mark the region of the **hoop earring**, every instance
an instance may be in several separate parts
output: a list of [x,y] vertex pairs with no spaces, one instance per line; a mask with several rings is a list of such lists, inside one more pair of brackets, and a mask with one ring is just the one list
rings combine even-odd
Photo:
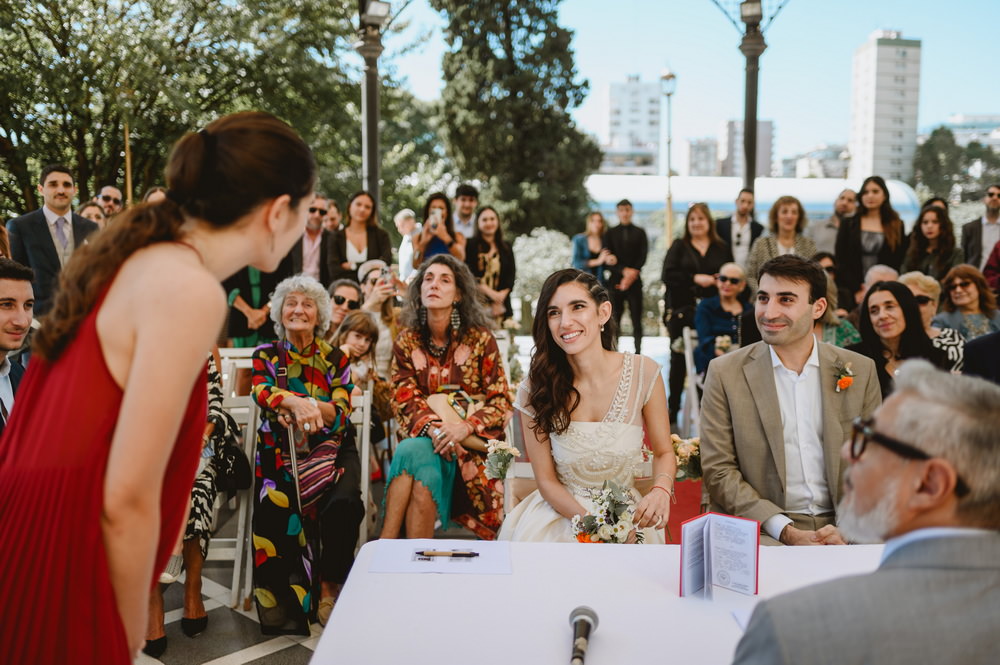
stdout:
[[421,304],[418,310],[418,319],[421,326],[426,328],[427,324],[427,311],[425,307]]
[[457,307],[457,303],[454,302],[450,317],[450,322],[452,330],[457,334],[462,324],[461,316],[459,312]]

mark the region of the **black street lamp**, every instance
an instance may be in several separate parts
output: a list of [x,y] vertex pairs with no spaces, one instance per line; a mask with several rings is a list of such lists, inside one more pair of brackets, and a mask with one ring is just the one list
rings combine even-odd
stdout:
[[362,98],[362,137],[363,189],[370,192],[377,209],[380,201],[379,150],[379,90],[378,59],[383,50],[381,35],[382,28],[389,21],[390,3],[379,0],[359,0],[359,40],[354,45],[355,50],[364,58],[365,79]]
[[740,5],[741,20],[745,23],[746,29],[739,48],[746,59],[745,108],[744,125],[744,150],[745,154],[744,171],[744,187],[753,191],[756,174],[757,134],[757,107],[759,64],[759,58],[766,48],[766,44],[760,26],[763,16],[761,0],[743,0]]

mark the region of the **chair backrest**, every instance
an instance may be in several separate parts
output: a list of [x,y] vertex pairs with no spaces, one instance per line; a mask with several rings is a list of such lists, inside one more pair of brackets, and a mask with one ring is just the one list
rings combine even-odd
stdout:
[[702,387],[703,383],[696,369],[693,351],[697,340],[695,332],[689,327],[684,327],[682,333],[684,348],[684,354],[687,376],[687,388],[685,397],[683,427],[685,438],[696,436],[700,419],[700,404],[699,391]]
[[[362,504],[368,511],[370,488],[371,429],[373,399],[372,394],[371,381],[365,389],[352,395],[352,404],[351,421],[356,429],[356,439],[361,469],[361,484]],[[358,544],[358,548],[368,542],[369,520],[367,516],[361,523]]]

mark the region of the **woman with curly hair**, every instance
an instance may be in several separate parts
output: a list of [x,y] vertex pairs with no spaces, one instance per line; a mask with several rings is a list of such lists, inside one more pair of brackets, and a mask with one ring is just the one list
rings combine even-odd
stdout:
[[1000,313],[998,309],[996,297],[990,288],[982,272],[968,264],[960,264],[950,270],[941,282],[943,289],[947,295],[942,305],[942,310],[933,318],[932,325],[941,328],[951,328],[957,330],[967,341],[992,332],[1000,331]]
[[941,281],[951,268],[964,262],[963,250],[957,246],[953,224],[945,208],[934,205],[924,207],[910,237],[909,247],[900,272],[919,271]]
[[[449,254],[438,254],[421,266],[409,287],[402,315],[403,328],[395,340],[392,370],[395,414],[403,439],[395,451],[386,485],[385,516],[381,537],[431,538],[437,522],[445,526],[452,520],[484,539],[494,539],[502,521],[502,493],[485,475],[485,439],[500,438],[511,409],[508,385],[496,340],[489,329],[489,315],[480,307],[477,283],[466,265]],[[452,398],[435,408],[429,402],[436,393],[448,393]]]
[[781,196],[775,202],[769,211],[769,227],[770,235],[758,238],[751,247],[746,266],[748,287],[752,293],[756,293],[758,273],[760,269],[767,261],[780,255],[792,254],[805,258],[813,256],[817,251],[815,243],[803,233],[808,221],[803,206],[797,198],[790,196]]
[[931,362],[940,369],[949,369],[951,365],[944,352],[934,346],[925,331],[916,299],[908,287],[898,282],[881,281],[871,286],[860,306],[859,330],[862,341],[847,348],[874,360],[883,400],[893,391],[895,375],[902,361],[912,358],[922,358]]
[[[668,428],[665,389],[658,364],[644,356],[616,352],[616,334],[609,295],[593,275],[572,268],[553,273],[542,286],[533,325],[535,349],[528,376],[520,385],[514,407],[522,412],[522,431],[538,487],[506,517],[500,538],[525,541],[575,542],[570,520],[594,510],[591,494],[609,480],[630,489],[636,503],[635,524],[644,531],[645,542],[665,542],[661,528],[667,523],[677,466]],[[644,427],[651,441],[653,456],[653,487],[644,498],[634,487],[635,464],[642,448]]]

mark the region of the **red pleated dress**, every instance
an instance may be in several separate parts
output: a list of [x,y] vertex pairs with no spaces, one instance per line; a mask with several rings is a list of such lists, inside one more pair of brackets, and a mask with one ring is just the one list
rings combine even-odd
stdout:
[[[76,337],[52,365],[34,357],[19,388],[11,417],[0,443],[0,662],[15,664],[124,664],[132,662],[111,582],[101,524],[106,466],[123,394],[109,372],[100,347],[95,325],[103,297],[81,324]],[[206,419],[207,391],[204,377],[194,384],[166,472],[160,502],[161,522],[154,572],[158,578],[180,533],[196,471]],[[163,349],[163,362],[171,362],[169,349]]]

